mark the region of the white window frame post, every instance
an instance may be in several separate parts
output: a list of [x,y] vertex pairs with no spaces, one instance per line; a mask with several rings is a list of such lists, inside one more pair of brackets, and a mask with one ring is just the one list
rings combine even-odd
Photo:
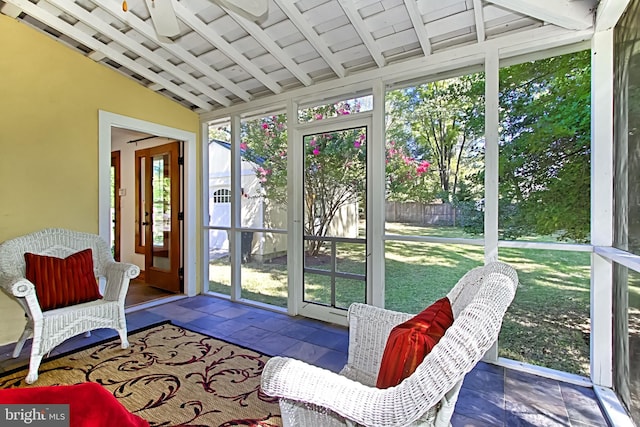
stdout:
[[386,180],[385,147],[386,136],[385,131],[385,94],[386,88],[384,82],[380,80],[373,85],[373,110],[371,134],[368,138],[371,142],[368,149],[368,158],[370,163],[367,174],[369,181],[367,188],[367,199],[371,206],[367,212],[368,229],[367,242],[368,253],[367,258],[368,296],[367,300],[372,305],[384,308],[385,302],[385,213],[386,199],[385,184]]
[[[485,264],[498,260],[498,208],[499,192],[498,183],[499,149],[499,57],[497,49],[492,49],[486,52],[485,63],[485,205],[484,220]],[[498,361],[498,345],[497,340],[484,356],[484,361],[493,362]]]
[[230,170],[231,174],[231,221],[229,235],[229,249],[231,264],[231,273],[230,294],[231,300],[236,301],[241,300],[241,234],[239,231],[241,224],[241,153],[240,147],[241,139],[241,119],[239,115],[232,115],[231,120],[231,166]]
[[[591,88],[591,198],[591,240],[594,247],[611,247],[613,243],[613,130],[614,69],[613,28],[595,33],[592,39],[591,58],[592,83]],[[594,385],[613,387],[612,362],[613,352],[612,315],[613,297],[612,292],[613,266],[612,262],[593,252],[592,259],[590,315],[591,319],[591,337],[590,342],[591,378]]]

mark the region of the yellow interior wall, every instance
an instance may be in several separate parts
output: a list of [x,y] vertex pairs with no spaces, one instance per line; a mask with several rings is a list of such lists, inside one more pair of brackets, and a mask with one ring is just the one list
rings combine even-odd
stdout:
[[[47,227],[62,227],[94,233],[98,233],[98,111],[102,110],[196,133],[199,142],[199,119],[197,114],[173,101],[90,59],[45,35],[4,15],[0,16],[0,241]],[[24,314],[17,304],[2,293],[0,299],[0,312],[3,318],[0,324],[0,344],[16,341],[24,324]]]

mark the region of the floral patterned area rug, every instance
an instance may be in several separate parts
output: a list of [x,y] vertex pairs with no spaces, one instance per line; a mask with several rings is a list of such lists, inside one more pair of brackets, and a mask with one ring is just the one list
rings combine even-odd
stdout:
[[[151,426],[218,426],[222,427],[243,426],[281,426],[281,419],[277,400],[263,394],[260,389],[260,376],[268,357],[257,352],[170,324],[166,323],[129,334],[130,348],[121,350],[119,339],[114,339],[68,354],[44,361],[40,367],[38,380],[31,386],[67,385],[90,381],[103,385],[131,412],[149,421]],[[24,381],[27,372],[26,368],[3,375],[0,379],[0,388],[29,387]]]

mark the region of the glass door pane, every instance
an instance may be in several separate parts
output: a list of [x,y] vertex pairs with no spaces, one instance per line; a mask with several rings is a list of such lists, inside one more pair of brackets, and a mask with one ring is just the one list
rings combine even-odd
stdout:
[[153,254],[152,259],[152,266],[165,271],[170,270],[171,266],[169,260],[169,255],[171,236],[171,180],[168,154],[159,154],[152,157],[152,216],[153,220],[152,227],[152,237],[153,241],[152,250]]
[[303,302],[345,311],[352,302],[366,302],[366,214],[367,126],[310,134],[303,137],[304,149],[304,269]]
[[229,239],[231,220],[231,203],[232,199],[231,184],[231,167],[232,161],[231,157],[230,126],[227,122],[218,126],[210,126],[209,132],[207,172],[208,190],[208,218],[205,222],[207,225],[204,237],[208,247],[208,285],[207,290],[213,292],[231,296],[231,263]]

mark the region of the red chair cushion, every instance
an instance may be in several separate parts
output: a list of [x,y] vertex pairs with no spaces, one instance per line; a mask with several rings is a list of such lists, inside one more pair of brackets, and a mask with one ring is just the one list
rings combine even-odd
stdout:
[[396,386],[415,371],[417,367],[438,342],[453,323],[453,313],[449,299],[445,297],[437,301],[409,320],[393,328],[389,335],[383,355],[376,386],[380,388],[386,388]]
[[25,277],[35,285],[36,292],[42,311],[50,310],[95,300],[101,298],[93,268],[92,250],[88,248],[63,259],[49,256],[25,253],[26,271]]

